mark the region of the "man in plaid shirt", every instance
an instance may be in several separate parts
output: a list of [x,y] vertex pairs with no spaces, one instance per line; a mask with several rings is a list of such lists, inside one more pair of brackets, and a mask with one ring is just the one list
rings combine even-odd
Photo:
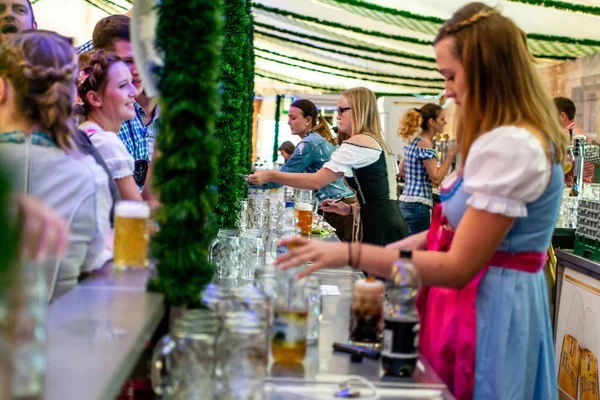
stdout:
[[132,83],[138,92],[135,105],[137,117],[123,123],[118,135],[135,161],[134,177],[141,190],[146,180],[150,160],[153,154],[154,146],[154,138],[157,131],[157,122],[160,112],[156,100],[146,97],[143,90],[143,83],[133,57],[133,51],[130,39],[130,18],[125,15],[114,15],[101,19],[95,26],[92,40],[80,46],[76,50],[78,54],[96,49],[113,52],[119,56],[129,68],[132,75]]
[[[559,113],[560,122],[566,135],[571,139],[570,134],[572,131],[572,136],[583,135],[587,138],[588,145],[584,164],[583,179],[583,183],[593,183],[594,181],[595,163],[600,161],[600,156],[598,146],[591,144],[591,139],[574,121],[576,110],[574,103],[570,99],[563,97],[555,97],[554,101]],[[565,175],[565,184],[570,187],[573,187],[574,180],[573,169]]]

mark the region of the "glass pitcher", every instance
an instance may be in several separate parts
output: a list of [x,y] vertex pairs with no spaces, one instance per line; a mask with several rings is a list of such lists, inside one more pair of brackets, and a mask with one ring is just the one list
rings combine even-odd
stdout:
[[217,276],[221,279],[239,279],[241,262],[242,261],[240,243],[240,230],[220,229],[217,236],[212,242],[209,248],[209,262],[217,268]]
[[215,369],[216,365],[216,344],[219,321],[217,314],[210,310],[187,310],[174,323],[169,334],[164,336],[157,344],[153,353],[151,378],[153,389],[155,393],[169,399],[194,400],[214,400],[216,385]]

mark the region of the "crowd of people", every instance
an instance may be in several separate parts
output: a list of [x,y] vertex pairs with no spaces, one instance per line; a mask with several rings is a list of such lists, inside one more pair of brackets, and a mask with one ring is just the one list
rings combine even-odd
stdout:
[[72,40],[57,33],[38,29],[31,3],[27,0],[11,0],[0,5],[0,162],[10,181],[11,201],[16,204],[21,215],[21,257],[42,263],[52,273],[59,271],[55,294],[59,295],[74,286],[83,275],[100,267],[111,258],[111,232],[114,205],[119,200],[149,201],[154,208],[158,206],[157,196],[152,191],[150,182],[155,139],[160,112],[156,99],[148,98],[134,60],[129,30],[131,21],[127,15],[113,15],[97,22],[91,41],[75,50]]

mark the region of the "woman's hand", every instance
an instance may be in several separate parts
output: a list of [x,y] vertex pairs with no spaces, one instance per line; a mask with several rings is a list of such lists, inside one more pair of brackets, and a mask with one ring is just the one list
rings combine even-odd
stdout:
[[273,181],[271,176],[272,171],[266,170],[258,170],[253,173],[254,174],[249,175],[248,179],[251,184],[260,185]]
[[337,214],[343,215],[347,215],[351,214],[352,206],[343,202],[340,200],[335,200],[327,199],[322,202],[321,203],[320,207],[322,211],[327,212],[331,212]]
[[396,242],[391,243],[385,246],[386,248],[402,250],[423,250],[426,248],[427,240],[427,230],[418,234],[412,235],[406,238]]
[[21,257],[25,260],[34,260],[39,263],[45,262],[49,255],[60,258],[66,253],[68,242],[68,226],[64,219],[40,202],[28,196],[22,195],[17,198],[21,220]]
[[303,278],[320,269],[327,268],[348,266],[348,243],[329,243],[297,237],[283,239],[279,246],[285,245],[289,248],[288,252],[282,255],[275,260],[275,264],[284,270],[304,264],[310,261],[314,264],[308,266],[297,275],[298,278]]
[[458,148],[456,141],[448,150],[447,155],[447,157],[452,158],[456,155]]

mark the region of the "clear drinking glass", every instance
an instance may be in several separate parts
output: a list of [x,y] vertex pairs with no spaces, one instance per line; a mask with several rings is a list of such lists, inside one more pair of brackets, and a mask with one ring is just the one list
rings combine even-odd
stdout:
[[214,400],[216,385],[215,371],[216,367],[216,344],[219,321],[217,314],[210,310],[186,310],[174,323],[169,334],[164,336],[158,343],[153,352],[151,377],[153,389],[156,394],[169,398],[203,400]]
[[[15,282],[12,288],[0,296],[0,333],[11,328],[16,341],[10,348],[8,352],[3,352],[3,358],[12,355],[12,399],[34,399],[41,398],[43,394],[46,365],[46,331],[48,292],[45,267],[36,263],[31,262],[18,266]],[[8,338],[0,336],[0,350],[9,343]],[[10,326],[2,326],[10,323]]]
[[240,230],[243,231],[247,229],[249,224],[248,221],[248,207],[249,207],[247,199],[241,199],[239,200],[238,201],[238,218],[236,223],[236,227]]
[[245,280],[252,281],[254,278],[255,270],[265,264],[266,260],[266,241],[262,230],[255,229],[244,231],[240,237],[240,241],[242,261],[242,266],[239,277]]
[[263,230],[268,231],[270,222],[270,203],[269,198],[259,195],[253,195],[248,197],[248,220],[247,229],[259,229]]
[[219,398],[230,400],[242,400],[260,398],[264,387],[264,381],[267,374],[268,358],[268,332],[266,322],[251,311],[228,313],[225,320],[224,328],[219,338],[219,362],[221,366],[223,377],[223,392]]
[[213,241],[209,249],[209,261],[216,266],[218,279],[235,279],[239,278],[242,259],[240,245],[240,231],[236,230],[220,229],[217,236]]
[[307,277],[305,288],[305,295],[308,305],[308,316],[307,339],[307,344],[311,345],[318,343],[319,335],[320,319],[322,307],[322,300],[320,290],[320,280],[314,276]]

